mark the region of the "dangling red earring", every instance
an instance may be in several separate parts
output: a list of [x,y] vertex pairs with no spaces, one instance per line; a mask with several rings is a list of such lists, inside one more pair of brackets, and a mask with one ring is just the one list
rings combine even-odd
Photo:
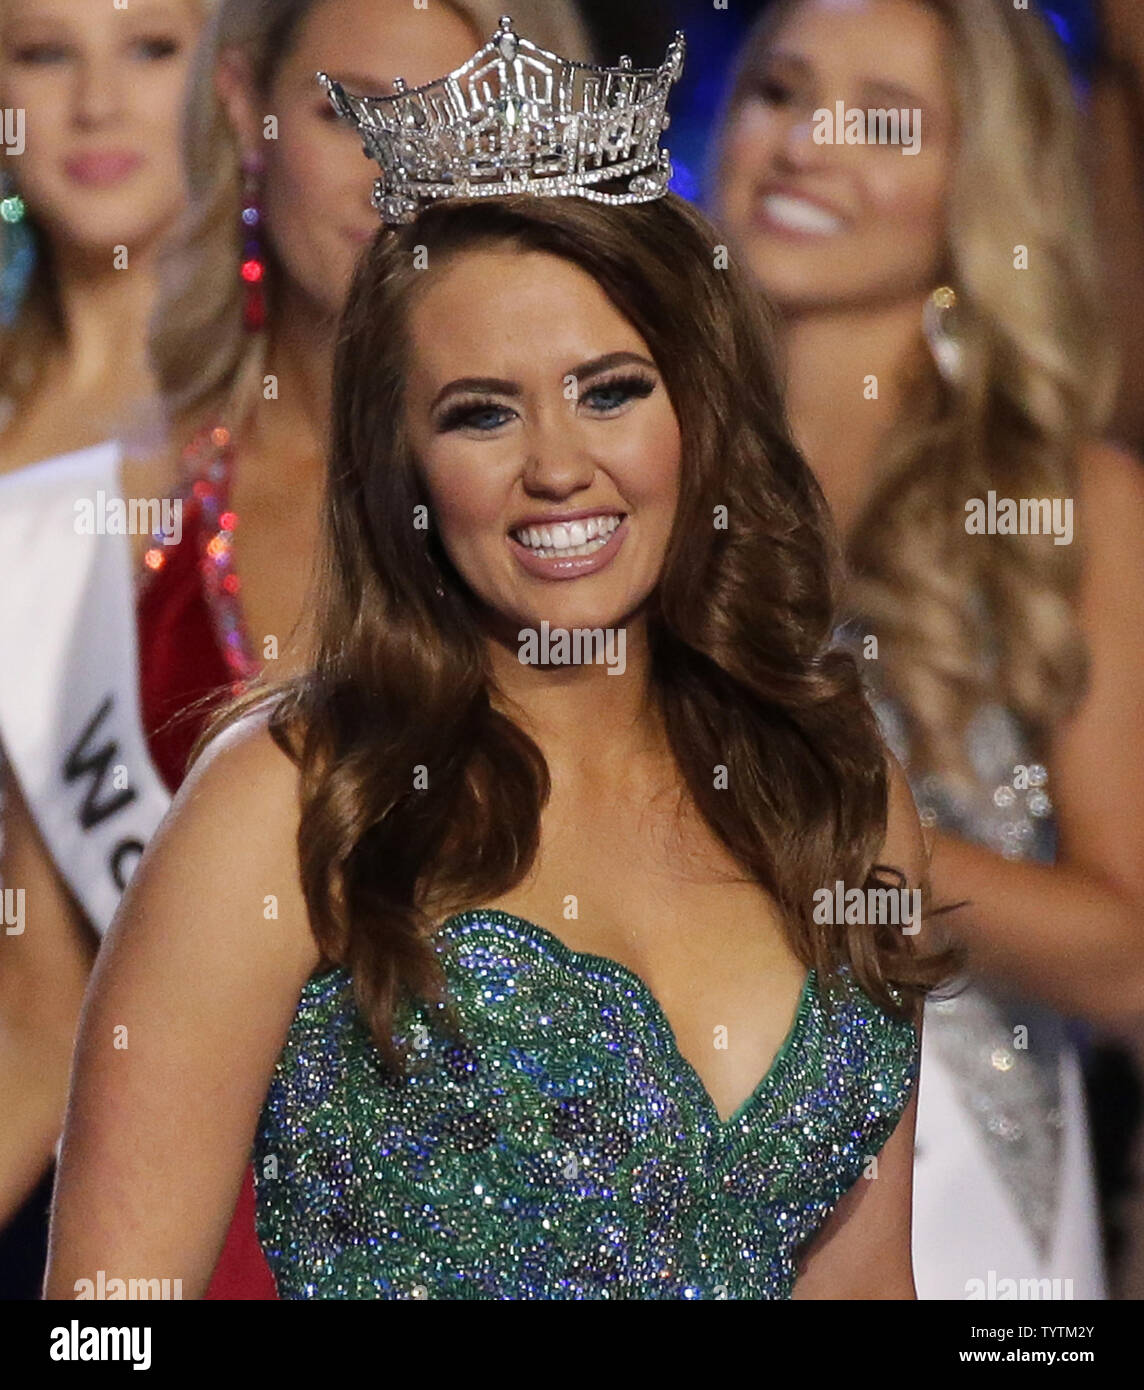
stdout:
[[241,215],[243,247],[240,274],[246,288],[244,307],[244,328],[251,333],[261,331],[266,325],[267,311],[265,287],[266,263],[261,234],[263,215],[261,203],[261,185],[264,172],[264,163],[261,155],[256,154],[243,157],[242,167],[244,178],[243,206]]

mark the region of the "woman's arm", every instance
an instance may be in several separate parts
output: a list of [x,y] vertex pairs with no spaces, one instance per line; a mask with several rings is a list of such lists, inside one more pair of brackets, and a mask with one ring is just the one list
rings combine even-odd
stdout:
[[80,1008],[96,949],[96,937],[55,869],[12,771],[0,762],[0,804],[3,814],[0,884],[11,895],[6,901],[17,909],[18,921],[0,924],[0,1115],[0,1228],[10,1220],[48,1168],[62,1130],[70,1066]]
[[[914,1092],[876,1161],[841,1199],[801,1256],[798,1277],[792,1296],[797,1299],[848,1300],[887,1299],[916,1299],[911,1253],[912,1184],[917,1091],[916,1082]],[[922,888],[927,874],[927,854],[909,784],[900,766],[891,758],[886,840],[879,860],[904,872],[910,888]],[[916,1014],[920,1056],[921,1007]]]
[[839,1201],[825,1223],[803,1253],[792,1298],[803,1300],[915,1300],[917,1296],[913,1276],[911,1252],[912,1189],[917,1086],[894,1131],[869,1169]]
[[46,1297],[71,1298],[81,1279],[181,1278],[184,1297],[201,1297],[214,1269],[247,1165],[260,1110],[303,983],[318,963],[297,875],[297,771],[272,742],[259,717],[229,730],[194,768],[141,861],[98,959],[82,1016],[54,1205]]
[[1079,515],[1080,534],[1086,548],[1080,613],[1091,658],[1091,681],[1081,707],[1056,736],[1049,760],[1049,791],[1058,818],[1059,861],[1051,866],[1003,860],[999,855],[946,834],[936,836],[931,871],[937,901],[969,901],[969,906],[946,917],[950,929],[969,949],[972,969],[995,975],[1044,998],[1063,1011],[1110,1024],[1144,1016],[1144,549],[1144,470],[1135,458],[1110,448],[1094,448],[1083,458]]
[[1101,60],[1093,71],[1085,134],[1085,154],[1091,171],[1097,227],[1100,239],[1108,306],[1121,358],[1121,376],[1118,405],[1111,429],[1118,438],[1135,447],[1144,446],[1144,159],[1144,13],[1138,0],[1103,0],[1099,7],[1103,44]]

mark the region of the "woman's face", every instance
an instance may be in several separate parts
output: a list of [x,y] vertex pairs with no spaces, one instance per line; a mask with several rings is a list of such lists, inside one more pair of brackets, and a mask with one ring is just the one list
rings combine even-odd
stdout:
[[134,0],[124,9],[85,0],[11,0],[4,5],[0,44],[0,103],[24,123],[25,152],[0,156],[16,176],[17,185],[30,210],[61,252],[67,247],[100,253],[121,244],[136,252],[164,233],[180,212],[183,203],[179,142],[180,117],[190,62],[201,23],[199,8],[189,0]]
[[[923,295],[933,288],[942,272],[947,198],[955,147],[955,97],[948,76],[952,43],[940,18],[913,0],[805,0],[782,22],[728,127],[722,159],[717,214],[763,288],[786,311],[886,304]],[[847,115],[860,110],[863,130],[869,138],[868,110],[907,111],[917,151],[910,154],[903,124],[899,143],[825,143],[813,137],[832,134],[820,112],[836,117],[839,102]]]
[[435,274],[416,300],[410,319],[411,362],[406,397],[406,424],[431,501],[434,523],[453,565],[511,641],[522,627],[621,628],[653,592],[661,573],[678,500],[681,436],[676,414],[646,342],[586,271],[554,255],[501,247],[461,253]]
[[[453,10],[439,2],[424,10],[414,10],[407,0],[319,0],[306,16],[261,108],[249,112],[245,123],[266,164],[262,192],[266,228],[281,264],[309,299],[329,314],[340,311],[358,254],[379,228],[379,218],[370,201],[379,168],[363,155],[360,137],[350,123],[340,120],[314,74],[325,71],[352,91],[372,95],[390,94],[395,76],[404,78],[409,87],[424,84],[463,64],[483,42]],[[263,122],[267,112],[278,117],[277,140],[264,139]]]

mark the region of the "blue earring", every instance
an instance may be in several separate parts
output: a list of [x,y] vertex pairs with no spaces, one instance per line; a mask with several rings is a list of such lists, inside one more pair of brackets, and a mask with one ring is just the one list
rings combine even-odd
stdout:
[[0,174],[0,232],[2,252],[0,256],[0,324],[6,329],[13,324],[27,295],[36,263],[36,245],[34,233],[28,221],[24,201],[15,191],[7,174]]

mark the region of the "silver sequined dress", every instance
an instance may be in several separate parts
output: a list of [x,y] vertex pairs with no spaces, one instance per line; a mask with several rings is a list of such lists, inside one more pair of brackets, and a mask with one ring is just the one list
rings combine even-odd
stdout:
[[[1066,1022],[1052,1010],[1012,992],[972,983],[951,998],[931,1000],[925,1013],[915,1168],[914,1255],[916,1284],[921,1298],[1096,1298],[1105,1297],[1098,1215],[1077,1046]],[[877,689],[876,662],[862,659],[860,642],[871,626],[857,622],[839,631],[840,640],[858,654],[886,741],[906,769],[922,822],[988,848],[1007,859],[1053,862],[1056,836],[1047,769],[1031,760],[1023,733],[1009,710],[997,704],[982,704],[969,725],[966,744],[973,784],[910,773],[908,728],[896,704]]]

